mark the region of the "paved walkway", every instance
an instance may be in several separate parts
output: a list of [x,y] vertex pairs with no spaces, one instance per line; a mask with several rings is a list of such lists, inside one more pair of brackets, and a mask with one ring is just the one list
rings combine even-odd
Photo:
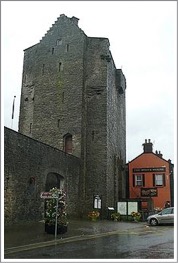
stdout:
[[[146,224],[146,222],[141,222],[137,223],[131,222],[116,222],[108,220],[99,220],[94,222],[87,220],[69,220],[68,230],[65,234],[61,235],[57,235],[57,240],[65,239],[67,242],[67,239],[75,239],[88,236],[91,237],[91,235],[97,235],[102,234],[111,233],[115,231],[120,231],[138,228],[143,228]],[[24,224],[20,224],[5,228],[4,233],[4,246],[5,250],[10,248],[28,245],[34,245],[41,242],[44,246],[46,241],[47,244],[51,241],[54,241],[55,237],[54,235],[47,234],[44,230],[44,222],[43,221],[39,222],[29,223]]]

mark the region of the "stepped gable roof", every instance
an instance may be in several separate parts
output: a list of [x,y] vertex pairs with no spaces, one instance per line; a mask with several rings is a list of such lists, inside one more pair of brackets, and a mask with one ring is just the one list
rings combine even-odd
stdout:
[[70,18],[63,14],[62,13],[52,25],[42,38],[39,42],[39,43],[36,44],[29,47],[23,50],[25,51],[39,44],[47,35],[51,33],[52,30],[56,27],[57,27],[61,20],[65,20],[67,21],[78,28],[83,35],[84,33],[85,37],[86,35],[83,30],[78,27],[78,23],[79,19],[78,18],[73,16],[73,17]]
[[71,18],[66,16],[65,14],[61,14],[57,19],[52,25],[46,33],[42,38],[40,41],[41,42],[45,37],[47,35],[55,28],[53,27],[57,27],[61,20],[64,20],[70,23],[78,28],[82,34],[86,35],[83,30],[78,27],[78,23],[79,19],[77,17],[73,16]]

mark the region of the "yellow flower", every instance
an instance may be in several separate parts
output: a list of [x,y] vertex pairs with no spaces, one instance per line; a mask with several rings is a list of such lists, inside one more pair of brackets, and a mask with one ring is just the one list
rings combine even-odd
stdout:
[[91,218],[98,218],[100,214],[98,211],[91,211],[88,213],[88,217]]

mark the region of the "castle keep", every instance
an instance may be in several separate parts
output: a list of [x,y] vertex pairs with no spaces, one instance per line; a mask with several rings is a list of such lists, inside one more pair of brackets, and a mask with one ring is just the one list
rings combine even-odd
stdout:
[[[74,17],[70,18],[64,15],[61,15],[47,32],[40,42],[35,45],[24,50],[24,57],[19,126],[19,133],[64,152],[66,156],[70,155],[80,160],[80,170],[78,188],[78,199],[77,204],[80,216],[86,215],[93,207],[93,199],[95,195],[99,195],[101,199],[101,206],[102,216],[106,215],[107,207],[114,206],[117,201],[125,197],[125,174],[124,165],[126,161],[126,118],[125,99],[126,81],[121,69],[116,68],[110,49],[110,44],[108,38],[92,37],[88,37],[78,26],[78,18]],[[70,184],[75,184],[75,180],[65,182],[66,175],[55,173],[55,175],[58,179],[63,178],[63,184],[72,203],[72,192],[69,192]],[[53,173],[49,173],[45,180],[50,181],[50,176]],[[62,161],[59,159],[58,167]]]

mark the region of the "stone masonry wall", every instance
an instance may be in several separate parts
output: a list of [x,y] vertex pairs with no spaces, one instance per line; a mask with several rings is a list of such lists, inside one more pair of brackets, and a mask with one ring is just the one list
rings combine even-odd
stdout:
[[102,198],[102,205],[105,210],[106,187],[107,147],[106,149],[107,127],[107,93],[106,89],[107,85],[107,62],[100,57],[103,55],[107,55],[109,44],[108,39],[102,38],[88,38],[87,43],[87,50],[86,55],[87,59],[86,66],[86,79],[85,83],[86,87],[86,108],[87,122],[86,126],[87,131],[86,142],[86,168],[87,172],[86,183],[86,207],[91,210],[93,207],[93,195],[99,194]]
[[44,207],[44,199],[40,199],[40,193],[46,190],[45,187],[47,175],[52,173],[59,174],[64,180],[64,188],[67,194],[67,211],[70,216],[78,216],[78,208],[79,198],[78,193],[80,169],[81,162],[77,157],[67,154],[57,149],[11,130],[5,127],[4,134],[4,190],[4,201],[5,225],[12,224],[21,221],[34,221],[43,219]]
[[107,195],[107,203],[109,207],[114,207],[115,205],[116,200],[118,200],[118,186],[119,188],[117,177],[118,177],[117,170],[116,162],[116,158],[119,154],[119,140],[118,136],[119,132],[119,126],[120,122],[119,117],[118,93],[116,89],[115,80],[115,72],[116,70],[114,62],[110,54],[111,60],[108,64],[107,79],[107,151],[107,192],[109,193],[113,193],[112,195],[110,194]]
[[113,58],[108,65],[108,80],[107,93],[108,97],[107,104],[107,144],[108,154],[107,158],[108,166],[107,174],[108,176],[107,181],[108,192],[114,192],[114,195],[108,195],[108,204],[112,204],[115,205],[116,201],[120,200],[120,199],[125,197],[125,182],[126,184],[125,177],[126,177],[124,172],[123,167],[126,161],[126,123],[125,100],[125,91],[126,87],[125,80],[124,76],[121,70],[117,70],[114,63]]
[[44,142],[52,146],[63,150],[64,145],[63,141],[66,134],[71,134],[73,137],[73,155],[81,157],[81,128],[82,106],[83,72],[83,64],[84,42],[86,37],[82,30],[77,25],[75,19],[69,18],[62,14],[38,44],[25,50],[24,57],[24,63],[22,87],[21,103],[19,127],[20,132],[33,138]]
[[93,207],[93,195],[99,194],[102,198],[102,214],[105,215],[107,206],[114,206],[117,200],[124,197],[125,189],[125,175],[121,167],[125,162],[126,156],[125,87],[125,78],[121,70],[117,70],[109,48],[110,44],[108,38],[87,37],[83,31],[78,27],[78,19],[74,17],[69,18],[62,14],[45,35],[40,42],[32,47],[25,50],[24,57],[24,63],[19,128],[20,132],[33,138],[46,143],[61,150],[64,150],[64,136],[68,134],[72,135],[73,150],[71,154],[81,158],[81,171],[79,181],[78,195],[80,199],[79,209],[82,214],[86,215]]

